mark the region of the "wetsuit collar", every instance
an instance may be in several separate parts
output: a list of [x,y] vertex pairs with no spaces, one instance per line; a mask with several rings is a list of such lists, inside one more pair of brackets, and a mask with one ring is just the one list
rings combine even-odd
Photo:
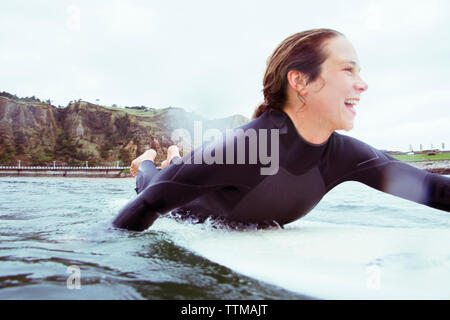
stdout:
[[293,135],[307,145],[318,148],[325,146],[329,142],[331,137],[335,134],[335,132],[324,142],[320,144],[313,144],[307,141],[300,135],[291,119],[289,117],[283,110],[268,110],[269,116],[276,127],[280,129],[280,134],[285,134],[289,132],[288,126],[295,134]]

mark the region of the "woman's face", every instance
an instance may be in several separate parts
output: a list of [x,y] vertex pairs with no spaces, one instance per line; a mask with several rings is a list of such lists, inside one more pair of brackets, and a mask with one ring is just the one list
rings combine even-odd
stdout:
[[356,113],[355,108],[359,101],[360,96],[363,91],[367,90],[368,86],[359,75],[360,69],[359,62],[355,50],[349,41],[345,37],[339,36],[325,41],[328,58],[323,62],[320,76],[314,81],[307,85],[307,89],[306,103],[319,113],[320,120],[320,124],[332,130],[344,130],[348,131],[353,128],[353,123]]

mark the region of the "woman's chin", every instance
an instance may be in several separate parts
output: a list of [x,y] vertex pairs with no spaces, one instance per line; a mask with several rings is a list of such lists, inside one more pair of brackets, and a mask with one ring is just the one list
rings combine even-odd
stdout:
[[343,124],[341,129],[348,132],[348,131],[352,130],[354,126],[354,122],[353,121],[349,121]]

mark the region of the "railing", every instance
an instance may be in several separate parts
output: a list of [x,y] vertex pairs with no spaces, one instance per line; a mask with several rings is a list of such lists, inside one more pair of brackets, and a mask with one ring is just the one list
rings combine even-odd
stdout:
[[0,166],[0,170],[3,169],[24,170],[118,170],[129,169],[129,167],[120,167],[116,166],[110,167],[98,167],[100,166],[92,167],[88,167],[84,166],[80,167],[72,167],[64,166],[66,167],[56,166]]

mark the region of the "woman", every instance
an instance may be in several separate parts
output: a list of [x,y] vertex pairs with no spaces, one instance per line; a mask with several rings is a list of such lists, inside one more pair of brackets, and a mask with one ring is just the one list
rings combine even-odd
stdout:
[[[175,209],[184,213],[193,213],[201,217],[212,216],[221,217],[228,221],[283,225],[299,218],[310,212],[326,193],[344,181],[358,181],[381,191],[438,209],[450,211],[450,179],[418,169],[399,161],[356,139],[334,132],[341,129],[348,131],[352,128],[360,96],[368,87],[359,74],[359,63],[355,50],[347,39],[339,32],[327,29],[316,29],[294,34],[282,42],[269,59],[263,82],[264,103],[256,109],[252,121],[236,129],[245,132],[252,130],[260,132],[255,139],[244,139],[245,150],[244,158],[231,152],[232,159],[241,159],[231,164],[220,162],[199,164],[192,160],[214,146],[214,156],[227,157],[231,151],[239,150],[239,135],[225,141],[203,146],[180,159],[176,147],[171,147],[163,170],[158,172],[153,161],[156,154],[153,149],[134,161],[132,167],[134,174],[138,166],[137,187],[138,196],[123,208],[112,224],[117,227],[133,230],[143,230],[149,227],[159,215]],[[277,166],[270,174],[261,174],[268,163],[262,160],[252,161],[252,150],[261,149],[264,143],[268,144],[271,155],[279,155]]]

